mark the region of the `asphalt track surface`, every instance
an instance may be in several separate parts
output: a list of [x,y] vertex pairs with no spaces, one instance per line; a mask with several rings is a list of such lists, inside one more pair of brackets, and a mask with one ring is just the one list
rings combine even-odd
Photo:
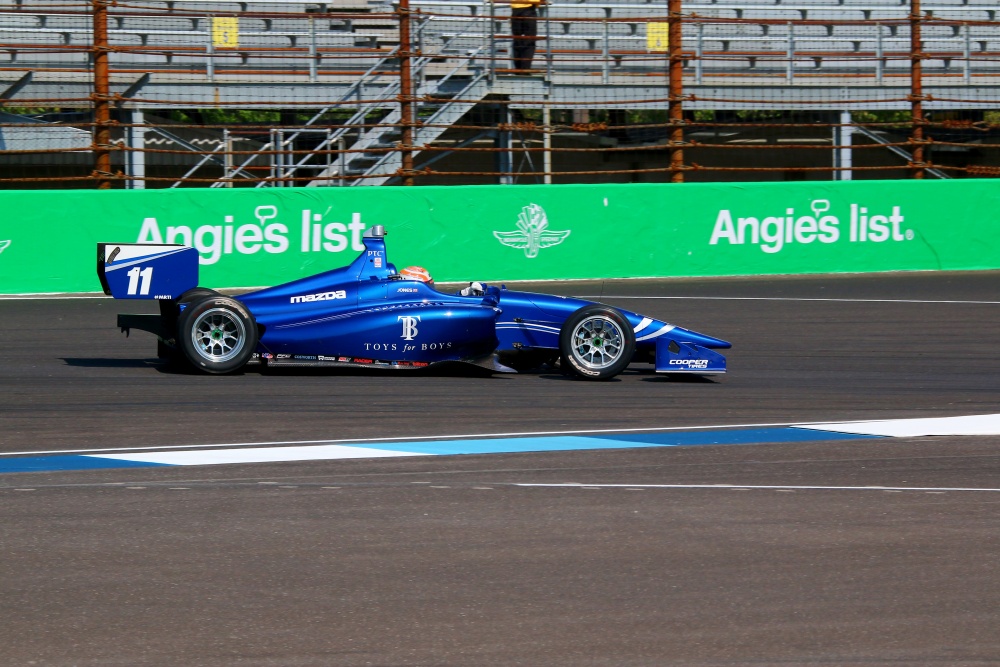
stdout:
[[[969,436],[355,460],[0,475],[0,665],[441,665],[1000,665],[1000,492],[954,489],[1000,489],[1000,436]],[[127,340],[114,328],[115,315],[138,305],[97,298],[78,300],[0,300],[0,454],[125,448],[759,424],[968,415],[1000,412],[1000,273],[944,273],[769,279],[638,281],[543,286],[546,291],[585,295],[732,341],[728,375],[708,381],[675,381],[636,366],[611,383],[588,383],[550,373],[534,375],[346,373],[290,371],[214,377],[173,372],[154,359],[154,340],[140,331]]]

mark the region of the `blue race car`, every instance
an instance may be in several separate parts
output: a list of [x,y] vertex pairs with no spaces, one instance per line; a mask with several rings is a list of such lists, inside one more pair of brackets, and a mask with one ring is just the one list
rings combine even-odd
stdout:
[[364,251],[349,266],[233,297],[198,286],[198,251],[182,245],[98,243],[98,274],[105,293],[119,299],[158,299],[160,314],[119,314],[117,323],[127,335],[133,328],[157,334],[161,358],[180,358],[206,373],[232,373],[249,365],[418,369],[448,362],[465,362],[499,372],[526,371],[558,363],[563,370],[585,379],[604,380],[618,375],[632,362],[654,363],[657,373],[724,374],[726,359],[714,350],[732,347],[728,342],[604,304],[564,297],[515,291],[475,282],[455,294],[437,291],[426,275],[401,273],[387,259],[383,226],[375,226],[363,234]]

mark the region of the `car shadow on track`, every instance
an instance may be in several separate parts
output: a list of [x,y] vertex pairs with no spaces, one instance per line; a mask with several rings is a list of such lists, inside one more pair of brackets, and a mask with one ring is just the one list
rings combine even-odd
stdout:
[[[379,375],[397,377],[445,377],[491,379],[509,379],[518,375],[529,375],[542,380],[570,382],[587,381],[572,374],[565,374],[557,368],[545,367],[514,373],[503,373],[464,363],[444,363],[431,368],[410,369],[404,370],[374,367],[370,368],[274,367],[261,366],[244,368],[229,375],[261,375],[295,377],[371,377]],[[160,373],[168,375],[207,375],[188,364],[157,358],[131,359],[97,358],[71,358],[63,357],[63,361],[69,366],[84,368],[151,368]],[[605,383],[617,383],[629,376],[640,376],[639,381],[663,383],[715,384],[716,380],[709,376],[666,374],[654,374],[650,369],[628,369],[619,376],[601,381]]]
[[355,368],[347,367],[268,367],[248,368],[245,372],[278,377],[313,376],[348,377],[377,377],[381,376],[397,378],[412,377],[447,377],[488,378],[501,377],[505,374],[467,364],[456,363],[456,364],[443,364],[430,368],[401,369],[388,367]]
[[69,358],[63,357],[62,360],[69,366],[87,368],[141,368],[154,367],[162,365],[163,361],[159,359],[124,359],[102,358]]
[[691,384],[716,384],[718,380],[713,376],[689,375],[679,374],[653,374],[640,379],[645,382]]
[[[265,366],[247,367],[227,375],[313,376],[376,376],[381,375],[397,377],[459,377],[482,378],[504,377],[508,373],[501,373],[469,364],[458,363],[450,364],[444,363],[431,368],[398,369],[374,367],[367,368],[331,367],[269,367]],[[132,359],[97,358],[73,358],[63,357],[62,359],[68,366],[84,368],[151,368],[162,374],[171,375],[197,375],[209,377],[209,375],[184,362],[179,362],[158,358]]]

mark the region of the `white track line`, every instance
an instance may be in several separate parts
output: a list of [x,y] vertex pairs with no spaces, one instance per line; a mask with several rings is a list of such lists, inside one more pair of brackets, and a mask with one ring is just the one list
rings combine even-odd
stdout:
[[846,490],[869,491],[910,491],[933,492],[1000,492],[1000,488],[927,487],[854,486],[802,486],[780,485],[697,484],[598,484],[576,483],[513,483],[512,486],[521,487],[566,488],[632,488],[655,489],[746,489],[769,490]]
[[945,436],[956,436],[993,435],[1000,434],[1000,414],[988,415],[890,420],[861,421],[854,423],[842,423],[820,425],[814,424],[808,426],[808,430],[817,430],[890,437],[916,437],[940,435]]
[[174,466],[197,465],[216,465],[258,463],[316,461],[328,461],[342,459],[365,459],[423,456],[427,454],[401,451],[395,451],[337,445],[314,446],[300,447],[264,448],[254,448],[219,450],[206,450],[137,454],[102,454],[92,455],[96,458],[164,464]]

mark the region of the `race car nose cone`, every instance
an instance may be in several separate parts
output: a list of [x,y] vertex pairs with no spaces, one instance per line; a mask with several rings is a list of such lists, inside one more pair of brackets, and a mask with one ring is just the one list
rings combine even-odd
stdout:
[[708,348],[723,349],[731,348],[733,346],[729,342],[679,327],[676,327],[667,334],[667,337],[683,342],[692,343]]

